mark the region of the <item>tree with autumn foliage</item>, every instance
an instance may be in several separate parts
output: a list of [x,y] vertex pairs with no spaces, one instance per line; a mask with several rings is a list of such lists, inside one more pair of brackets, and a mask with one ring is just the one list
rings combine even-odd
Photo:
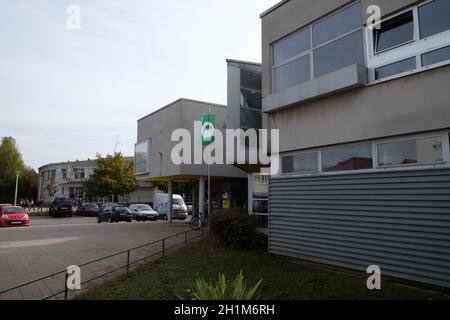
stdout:
[[134,175],[133,162],[125,160],[122,153],[116,153],[113,155],[107,155],[105,158],[98,154],[97,156],[96,167],[89,180],[85,182],[84,187],[89,196],[96,197],[114,196],[113,201],[117,201],[119,196],[127,195],[135,191],[138,185]]

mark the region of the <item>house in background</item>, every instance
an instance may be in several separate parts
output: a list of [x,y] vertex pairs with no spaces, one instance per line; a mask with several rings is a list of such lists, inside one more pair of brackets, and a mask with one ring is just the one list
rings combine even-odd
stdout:
[[[369,265],[378,265],[384,275],[450,287],[450,157],[449,144],[450,122],[450,0],[417,1],[413,0],[364,0],[360,1],[334,0],[326,1],[290,0],[281,2],[262,14],[262,108],[267,116],[267,128],[280,129],[281,172],[269,181],[269,249],[271,253],[365,271]],[[382,19],[380,28],[371,28],[366,24],[370,4],[381,7]]]
[[[96,160],[92,160],[88,159],[83,161],[64,162],[48,164],[39,168],[38,200],[42,200],[46,204],[52,203],[55,198],[66,198],[81,201],[108,201],[108,199],[89,199],[83,189],[83,183],[88,180],[93,173],[96,166]],[[125,203],[131,202],[134,203],[148,203],[153,201],[153,187],[149,184],[141,182],[136,191],[129,195],[120,196],[119,201]],[[48,185],[53,179],[56,184],[56,194],[50,197],[48,190]],[[134,157],[124,157],[128,161],[134,161]]]

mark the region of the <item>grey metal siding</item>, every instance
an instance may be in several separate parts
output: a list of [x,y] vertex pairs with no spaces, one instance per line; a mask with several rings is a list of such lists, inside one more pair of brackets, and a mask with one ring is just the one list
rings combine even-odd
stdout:
[[424,170],[368,173],[360,174],[326,175],[307,177],[282,177],[270,179],[270,191],[269,252],[277,254],[364,271],[371,265],[381,266],[382,275],[395,277],[442,286],[450,287],[450,169]]

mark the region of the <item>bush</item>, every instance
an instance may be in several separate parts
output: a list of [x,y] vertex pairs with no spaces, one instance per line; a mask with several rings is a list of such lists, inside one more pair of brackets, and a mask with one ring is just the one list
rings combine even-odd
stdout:
[[215,212],[210,216],[210,230],[214,240],[229,247],[236,248],[247,249],[256,247],[260,242],[263,237],[257,230],[257,223],[255,217],[249,214],[242,209],[238,208],[234,208],[230,209],[222,209]]
[[199,276],[190,292],[192,300],[255,300],[259,299],[259,294],[261,289],[262,279],[251,289],[247,289],[247,283],[244,278],[242,270],[241,269],[240,273],[233,282],[231,287],[226,279],[224,274],[219,273],[218,280],[214,282],[211,280],[207,281]]

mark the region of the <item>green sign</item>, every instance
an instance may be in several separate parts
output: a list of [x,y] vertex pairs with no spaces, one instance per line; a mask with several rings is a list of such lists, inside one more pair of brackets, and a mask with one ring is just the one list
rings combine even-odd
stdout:
[[216,122],[216,115],[214,114],[208,114],[206,115],[201,115],[201,129],[202,145],[208,145],[214,142],[215,140],[214,133]]

